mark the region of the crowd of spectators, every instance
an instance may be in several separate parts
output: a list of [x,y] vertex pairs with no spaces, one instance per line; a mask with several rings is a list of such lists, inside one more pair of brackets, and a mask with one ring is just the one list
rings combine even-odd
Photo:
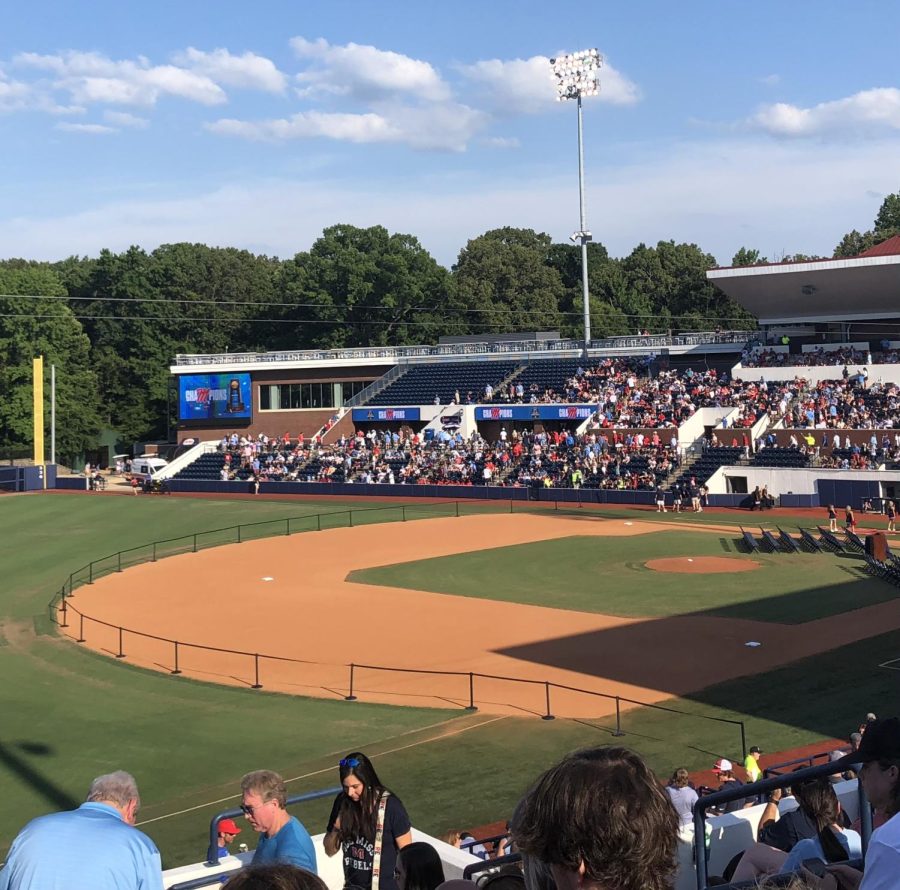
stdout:
[[596,428],[580,435],[564,430],[534,432],[502,429],[497,441],[489,442],[476,432],[468,437],[444,431],[431,440],[407,427],[392,431],[358,430],[355,435],[324,445],[320,438],[292,440],[286,433],[283,437],[229,435],[219,445],[225,459],[219,476],[222,481],[236,480],[461,485],[495,485],[652,490],[680,465],[677,436]]
[[900,429],[900,389],[897,384],[878,382],[868,385],[867,379],[849,376],[838,379],[824,380],[814,384],[804,384],[785,421],[787,427],[818,429]]

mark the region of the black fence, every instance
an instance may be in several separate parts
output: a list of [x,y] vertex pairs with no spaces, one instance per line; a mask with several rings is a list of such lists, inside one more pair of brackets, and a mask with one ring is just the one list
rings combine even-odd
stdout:
[[[76,590],[105,576],[166,557],[269,537],[395,521],[403,522],[425,518],[444,518],[483,514],[485,510],[469,502],[454,501],[441,503],[407,504],[352,509],[247,523],[150,542],[96,559],[70,574],[48,605],[50,619],[77,643],[88,643],[88,632],[95,632],[91,643],[119,659],[128,658],[128,643],[137,639],[154,643],[151,663],[173,675],[204,673],[194,664],[185,666],[185,657],[210,653],[232,657],[229,666],[230,677],[252,689],[263,689],[267,679],[276,685],[286,682],[337,688],[348,702],[359,700],[361,690],[360,675],[387,677],[398,673],[408,678],[428,678],[415,694],[437,698],[471,711],[477,710],[478,688],[492,700],[500,693],[512,700],[511,689],[528,690],[524,698],[521,692],[515,697],[517,708],[548,721],[556,718],[561,702],[588,697],[609,703],[597,712],[616,716],[612,735],[624,736],[623,706],[647,708],[688,718],[733,725],[739,730],[741,756],[746,757],[746,735],[743,721],[702,714],[544,680],[518,678],[474,672],[428,670],[364,664],[329,664],[292,657],[201,644],[153,634],[88,615],[70,602]],[[505,504],[495,501],[490,513],[529,512],[529,507],[511,500]],[[562,502],[547,502],[546,507],[558,512]]]

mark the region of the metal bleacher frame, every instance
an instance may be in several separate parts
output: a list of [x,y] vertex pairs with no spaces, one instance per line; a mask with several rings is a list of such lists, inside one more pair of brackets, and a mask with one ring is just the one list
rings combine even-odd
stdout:
[[[765,795],[776,789],[783,789],[800,780],[832,776],[835,771],[834,764],[830,762],[752,783],[741,785],[737,788],[720,791],[700,797],[694,807],[694,857],[698,890],[705,890],[709,886],[706,849],[706,814],[708,809],[743,798]],[[872,811],[861,782],[858,783],[859,806],[863,857],[867,848],[872,831]],[[723,885],[732,888],[757,887],[757,881]],[[861,868],[863,864],[858,861],[846,863]]]

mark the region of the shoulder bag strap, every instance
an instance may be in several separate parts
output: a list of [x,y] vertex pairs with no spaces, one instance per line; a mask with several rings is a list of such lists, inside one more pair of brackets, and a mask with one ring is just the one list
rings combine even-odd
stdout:
[[380,884],[380,871],[384,829],[384,825],[387,802],[390,795],[389,791],[383,791],[378,806],[373,858],[372,877],[372,890],[379,890]]

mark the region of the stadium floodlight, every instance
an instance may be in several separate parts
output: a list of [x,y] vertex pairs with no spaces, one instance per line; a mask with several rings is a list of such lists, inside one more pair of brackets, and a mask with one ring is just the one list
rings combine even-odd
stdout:
[[580,229],[571,236],[572,241],[581,245],[584,329],[584,351],[587,358],[591,338],[587,249],[587,245],[593,238],[587,228],[584,193],[584,168],[582,102],[583,97],[596,95],[600,92],[597,74],[602,64],[602,58],[597,49],[588,49],[550,59],[550,63],[557,82],[557,101],[577,100],[579,193]]

